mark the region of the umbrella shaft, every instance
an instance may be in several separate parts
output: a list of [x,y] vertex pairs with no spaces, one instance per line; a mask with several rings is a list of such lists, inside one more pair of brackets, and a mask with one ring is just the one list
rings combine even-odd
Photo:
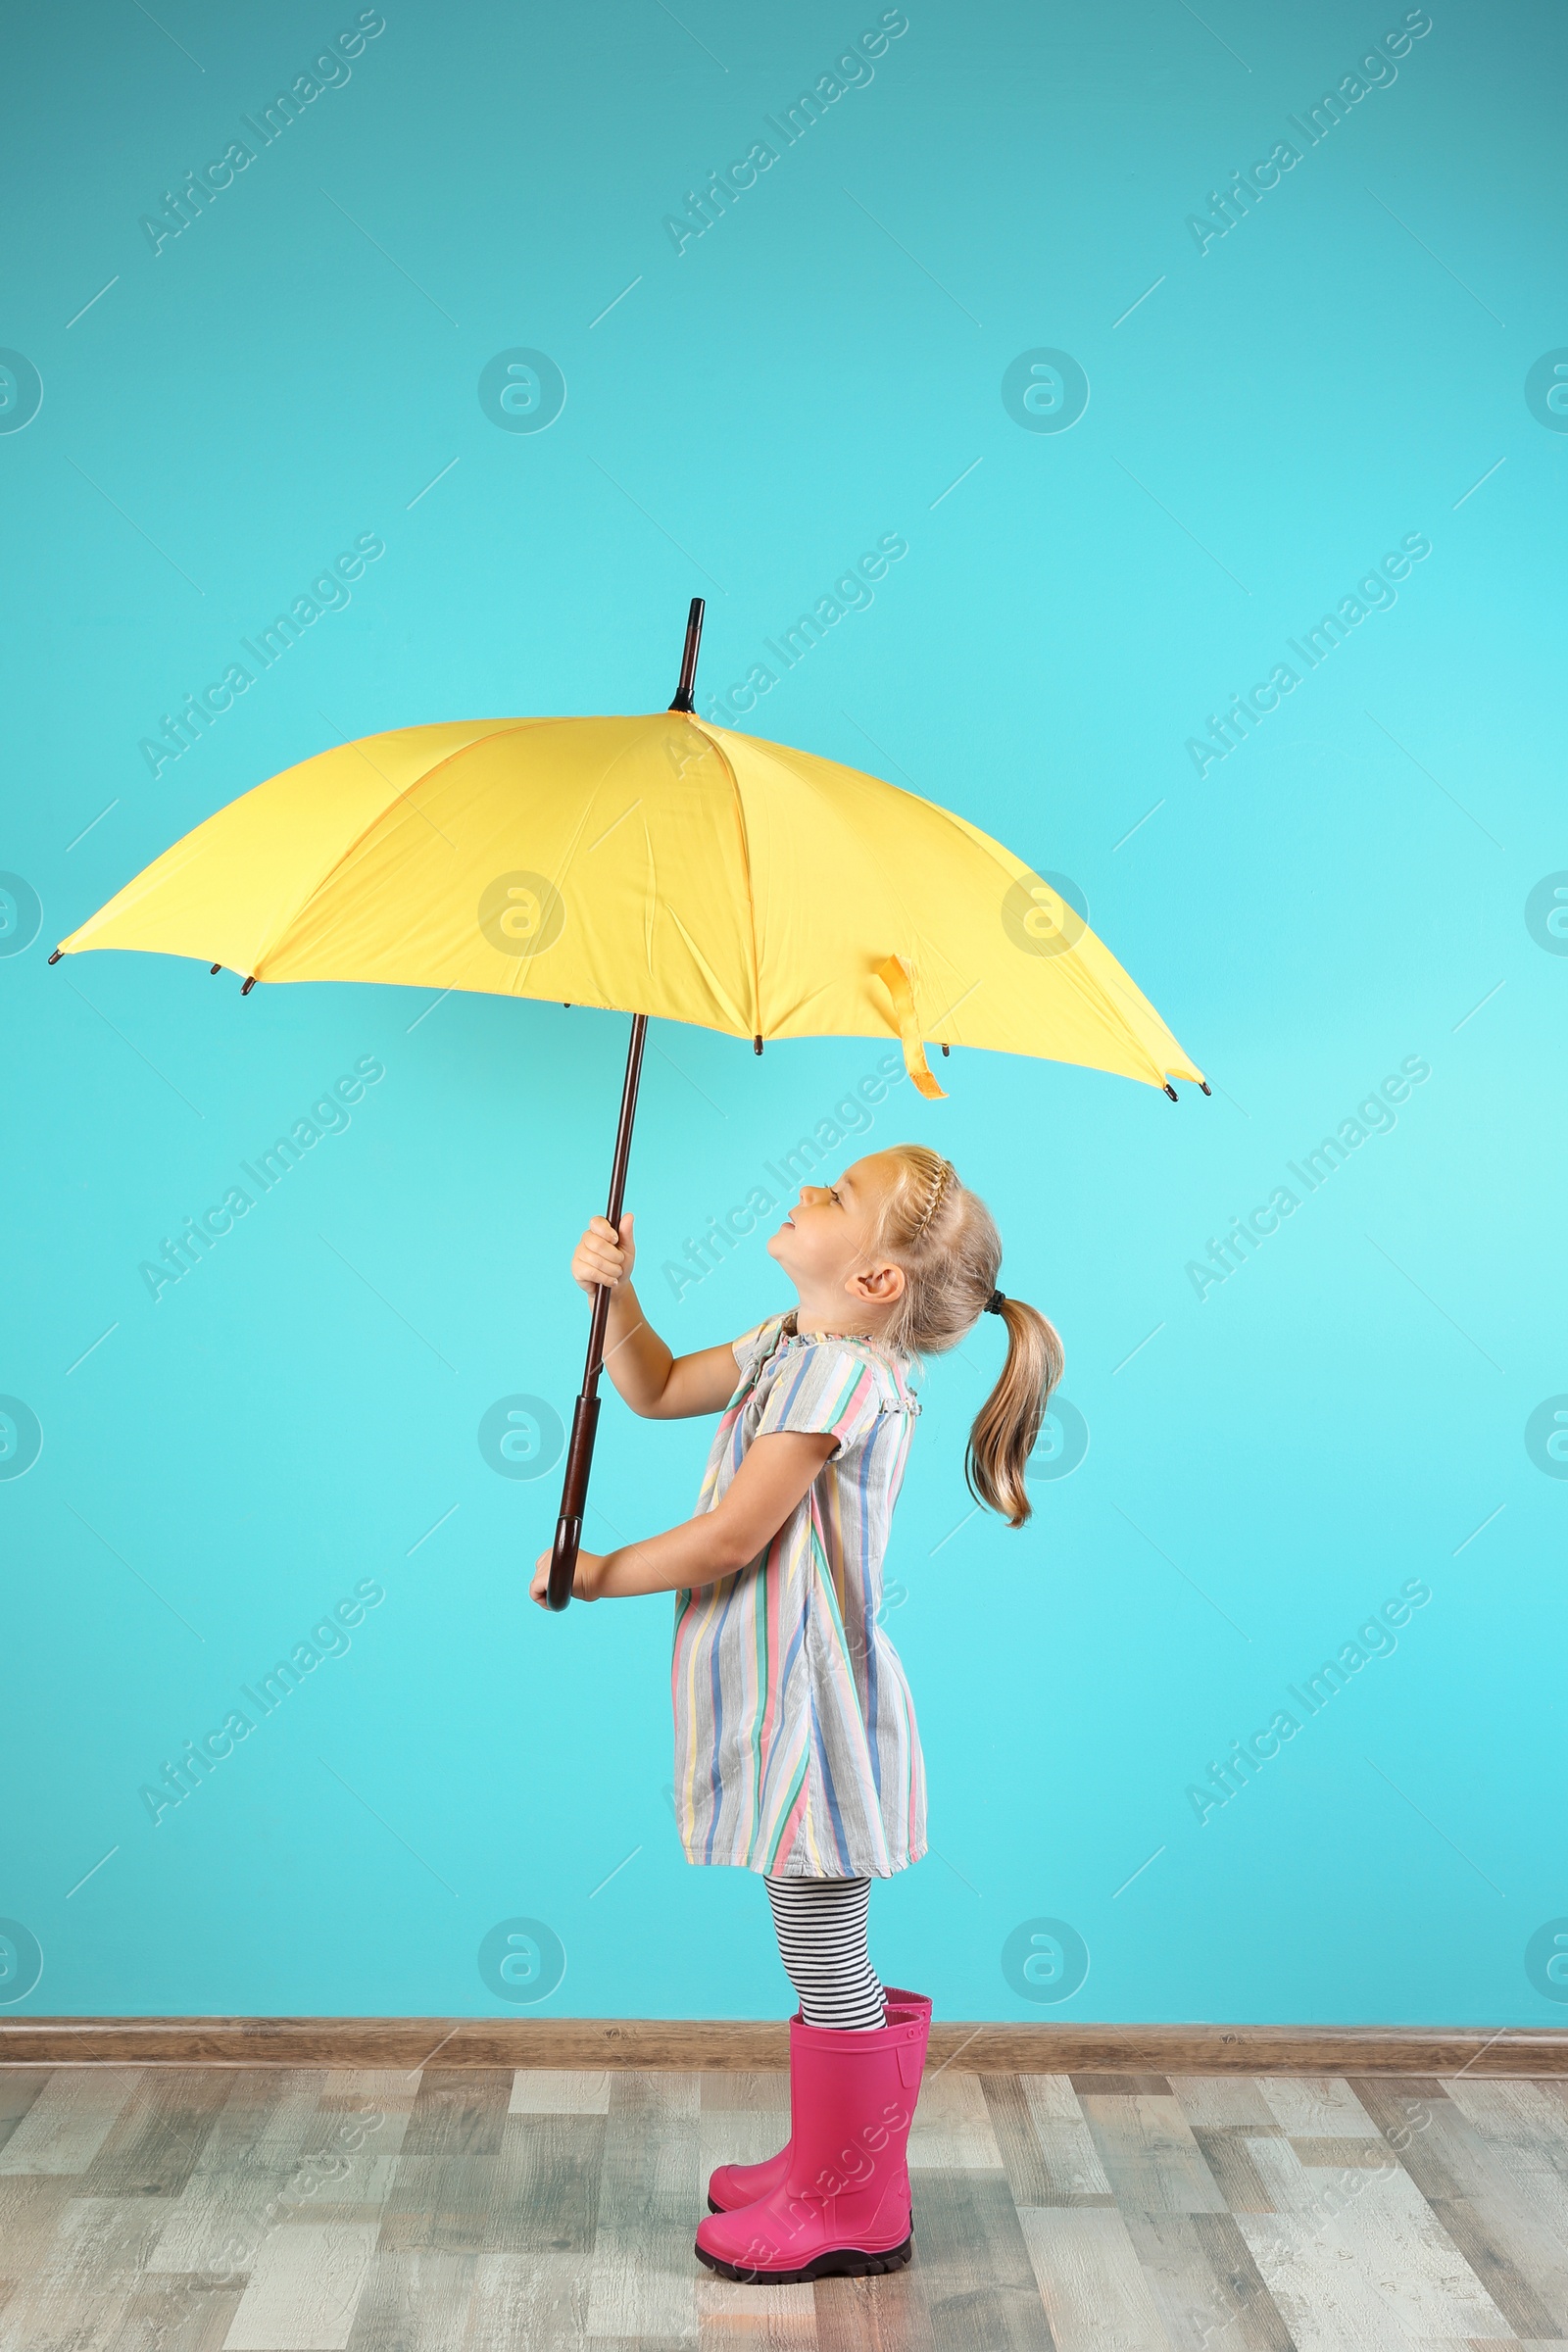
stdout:
[[[597,1392],[611,1297],[608,1286],[596,1285],[583,1382],[574,1410],[548,1592],[548,1607],[557,1611],[569,1602],[587,1496],[600,1401]],[[633,1015],[606,1216],[617,1233],[621,1215],[648,1015]]]
[[[632,1019],[606,1217],[617,1233],[622,1211],[648,1015],[637,1012]],[[610,1292],[605,1286],[597,1286],[583,1393],[592,1394],[601,1367],[603,1340],[608,1318]]]

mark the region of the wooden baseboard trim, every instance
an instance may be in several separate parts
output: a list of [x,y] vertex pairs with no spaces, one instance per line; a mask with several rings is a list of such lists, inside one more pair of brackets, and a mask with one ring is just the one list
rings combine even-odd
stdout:
[[[333,2068],[465,2068],[677,2071],[785,2068],[789,2036],[784,2022],[539,2018],[33,2018],[0,2020],[0,2063],[11,2065],[90,2063]],[[958,2062],[965,2071],[1101,2073],[1111,2075],[1271,2074],[1530,2077],[1568,2075],[1568,2032],[1526,2028],[1483,2029],[1092,2024],[941,2020],[932,2025],[927,2067]]]

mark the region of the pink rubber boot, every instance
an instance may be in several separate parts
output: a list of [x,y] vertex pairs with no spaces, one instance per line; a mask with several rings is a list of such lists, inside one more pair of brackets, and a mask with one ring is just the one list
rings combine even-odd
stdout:
[[906,2145],[920,2085],[929,2018],[906,2016],[873,2032],[823,2030],[790,2020],[792,2136],[783,2177],[767,2193],[744,2207],[710,2213],[698,2227],[695,2248],[698,2258],[720,2275],[747,2284],[790,2283],[833,2276],[864,2276],[897,2270],[911,2258],[912,2238]]
[[[769,2193],[783,2180],[792,2148],[789,2143],[774,2156],[760,2163],[720,2165],[711,2174],[707,2196],[710,2212],[727,2211],[754,2202]],[[911,2018],[922,2025],[920,2051],[923,2065],[932,2006],[930,1997],[892,1986],[885,1986],[885,2021],[890,2025]]]

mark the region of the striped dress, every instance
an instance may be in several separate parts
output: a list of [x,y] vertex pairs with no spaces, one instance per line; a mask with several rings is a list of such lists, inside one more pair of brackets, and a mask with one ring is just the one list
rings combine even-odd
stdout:
[[882,1597],[882,1561],[919,1404],[909,1385],[911,1360],[860,1336],[797,1335],[793,1311],[771,1317],[733,1344],[740,1379],[715,1435],[697,1508],[710,1510],[723,1494],[755,1437],[781,1431],[832,1433],[839,1442],[810,1488],[759,1557],[738,1572],[676,1593],[672,1670],[677,1827],[687,1860],[793,1877],[893,1876],[926,1851],[925,1775],[912,1701],[897,1651],[876,1620]]

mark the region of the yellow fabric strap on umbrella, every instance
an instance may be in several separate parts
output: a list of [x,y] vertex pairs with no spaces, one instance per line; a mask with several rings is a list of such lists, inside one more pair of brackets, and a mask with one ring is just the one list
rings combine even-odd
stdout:
[[892,998],[901,1038],[906,1073],[922,1096],[932,1100],[947,1099],[946,1093],[929,1069],[918,1031],[910,968],[905,957],[891,954],[877,969],[876,976],[884,982]]

